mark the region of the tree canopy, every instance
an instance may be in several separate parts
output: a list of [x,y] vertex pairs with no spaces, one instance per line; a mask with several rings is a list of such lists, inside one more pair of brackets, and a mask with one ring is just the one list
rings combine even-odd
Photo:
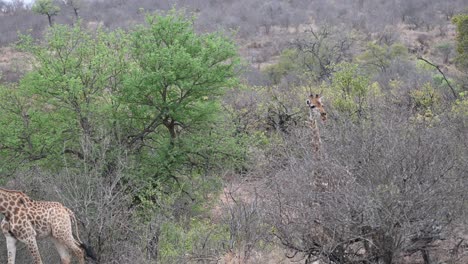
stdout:
[[[2,153],[11,167],[24,162],[43,162],[51,166],[61,167],[66,162],[86,160],[91,165],[96,158],[93,153],[83,148],[83,142],[98,147],[106,142],[119,149],[123,148],[136,158],[148,160],[149,170],[158,171],[166,176],[154,172],[150,178],[171,177],[175,179],[176,171],[185,166],[187,159],[196,160],[193,156],[203,156],[200,148],[195,155],[195,146],[200,147],[199,131],[211,131],[216,144],[211,146],[209,137],[204,139],[205,150],[214,151],[224,145],[218,142],[222,119],[219,96],[237,83],[236,72],[239,61],[235,44],[226,36],[220,33],[200,34],[195,33],[192,20],[180,12],[172,11],[165,15],[147,14],[147,23],[127,32],[119,30],[108,32],[100,30],[93,32],[83,28],[79,23],[74,26],[57,25],[49,29],[43,44],[36,42],[29,36],[23,36],[19,48],[33,55],[34,69],[23,78],[18,87],[3,87],[4,99],[0,104],[4,114],[2,134],[3,144]],[[168,166],[157,166],[158,162],[149,162],[156,159]]]
[[31,10],[39,14],[46,15],[48,19],[49,25],[52,26],[53,21],[53,17],[57,15],[60,11],[60,7],[54,4],[52,0],[36,0],[33,5]]
[[459,68],[465,71],[468,71],[468,14],[461,14],[456,16],[452,19],[453,23],[457,26],[457,44],[456,48],[458,55],[456,59],[457,64]]

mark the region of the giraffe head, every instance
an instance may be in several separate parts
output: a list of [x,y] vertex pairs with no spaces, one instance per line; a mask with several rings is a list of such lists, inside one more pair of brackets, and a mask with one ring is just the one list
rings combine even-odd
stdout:
[[306,103],[309,108],[309,117],[310,119],[314,119],[319,116],[321,117],[322,121],[326,121],[327,117],[327,116],[326,112],[324,108],[324,104],[321,102],[322,98],[320,95],[316,94],[310,94],[310,95],[306,101]]

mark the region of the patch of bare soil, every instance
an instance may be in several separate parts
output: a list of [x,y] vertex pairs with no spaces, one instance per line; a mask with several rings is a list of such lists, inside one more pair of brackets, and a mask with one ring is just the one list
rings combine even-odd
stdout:
[[9,83],[16,82],[23,76],[25,72],[30,71],[32,66],[30,62],[31,58],[24,53],[18,51],[13,48],[9,47],[2,47],[0,50],[0,83],[5,82]]
[[238,43],[240,46],[240,54],[255,68],[262,70],[271,65],[277,63],[279,56],[283,49],[287,47],[289,43],[311,30],[317,30],[317,27],[312,23],[308,24],[301,24],[297,26],[284,27],[274,26],[267,33],[264,28],[260,28],[255,36],[250,37],[247,39],[238,38]]
[[[413,29],[407,25],[401,24],[396,27],[397,32],[400,34],[400,39],[401,43],[408,47],[409,51],[421,55],[426,55],[430,54],[435,55],[437,54],[437,47],[442,44],[448,44],[455,45],[456,31],[456,27],[453,25],[448,23],[443,25],[438,26],[428,31],[417,30]],[[434,56],[440,59],[441,56]]]

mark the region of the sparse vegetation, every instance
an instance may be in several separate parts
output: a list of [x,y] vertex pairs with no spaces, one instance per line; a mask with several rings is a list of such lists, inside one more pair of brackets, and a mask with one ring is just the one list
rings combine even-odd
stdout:
[[[423,263],[468,263],[468,139],[468,66],[466,1],[377,1],[371,0],[337,1],[326,0],[214,1],[178,0],[171,1],[39,0],[29,6],[22,1],[0,1],[0,186],[22,190],[35,199],[60,201],[76,213],[82,238],[94,246],[99,263],[377,263],[392,264]],[[314,132],[306,102],[309,94],[319,94],[327,113],[327,122],[317,122],[320,133]],[[59,261],[55,250],[45,243],[39,245],[45,264]],[[6,262],[5,240],[0,239],[0,263]],[[29,263],[29,255],[19,249],[17,263]],[[315,151],[316,135],[320,135],[320,149]]]

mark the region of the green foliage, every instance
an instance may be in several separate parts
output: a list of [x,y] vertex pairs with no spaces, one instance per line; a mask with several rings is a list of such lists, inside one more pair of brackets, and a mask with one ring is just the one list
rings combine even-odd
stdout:
[[[152,221],[156,212],[181,222],[167,223],[161,227],[159,254],[163,264],[178,259],[186,253],[191,253],[203,248],[206,239],[216,244],[227,237],[227,229],[201,220],[209,207],[213,196],[220,192],[222,171],[245,169],[251,140],[245,133],[237,133],[234,124],[222,110],[220,95],[238,83],[236,71],[240,62],[234,42],[220,33],[196,34],[192,20],[173,10],[166,15],[147,15],[147,25],[139,26],[127,33],[118,30],[109,32],[98,30],[93,32],[83,28],[78,22],[74,27],[59,25],[49,28],[41,42],[35,42],[31,36],[22,36],[18,49],[31,55],[32,70],[16,86],[0,86],[0,172],[4,174],[34,166],[51,173],[56,173],[66,168],[70,175],[87,175],[90,171],[94,180],[110,181],[119,178],[119,190],[128,190],[133,204],[138,208],[136,216],[140,221]],[[119,171],[122,156],[129,162]],[[138,190],[129,190],[133,185],[139,186]]]
[[229,232],[228,228],[222,225],[213,224],[203,220],[195,219],[191,219],[188,226],[183,227],[168,221],[162,225],[159,241],[159,261],[162,263],[176,263],[187,262],[187,257],[201,255],[203,255],[201,251],[210,249],[210,251],[221,247],[222,244],[229,240]]
[[275,84],[279,84],[284,77],[291,73],[296,72],[301,69],[300,65],[298,63],[298,51],[294,49],[286,49],[282,51],[282,52],[277,63],[266,68],[265,71],[268,75],[271,81]]
[[399,58],[406,58],[408,54],[407,48],[404,45],[396,43],[389,46],[384,44],[380,45],[374,42],[369,42],[366,47],[366,51],[359,55],[357,58],[360,63],[365,66],[372,72],[385,72],[390,65],[393,60]]
[[458,67],[463,70],[468,70],[468,14],[461,14],[454,17],[451,21],[456,25],[457,31],[457,38],[456,36],[457,44],[456,48],[458,55],[456,58],[456,62]]
[[36,0],[33,5],[32,4],[31,10],[36,13],[47,16],[49,21],[49,25],[52,26],[52,17],[57,15],[60,11],[60,7],[54,4],[52,0]]
[[[106,32],[102,31],[90,32],[78,24],[73,27],[58,25],[47,30],[43,43],[36,43],[30,36],[22,36],[19,48],[33,56],[34,69],[22,79],[17,89],[3,87],[0,105],[5,113],[2,122],[1,136],[5,146],[2,150],[3,161],[12,167],[16,167],[22,162],[39,164],[54,170],[68,165],[79,169],[84,159],[89,166],[94,166],[94,161],[104,155],[107,163],[102,169],[103,177],[111,173],[116,161],[112,152],[122,148],[137,165],[133,175],[149,184],[147,188],[173,192],[176,187],[199,198],[197,192],[211,192],[219,186],[208,182],[217,181],[218,177],[208,179],[214,168],[241,168],[246,156],[246,141],[240,137],[233,137],[234,128],[221,110],[220,95],[237,83],[236,72],[239,61],[236,47],[232,40],[219,33],[196,34],[190,19],[184,17],[183,13],[172,11],[165,15],[147,15],[147,25],[138,27],[128,34],[121,31]],[[153,194],[142,189],[143,196]],[[99,151],[102,146],[106,146],[105,152]],[[145,197],[149,201],[153,201],[153,197]]]
[[359,74],[358,69],[358,65],[349,63],[341,63],[338,67],[338,71],[334,74],[333,83],[334,88],[341,90],[341,95],[346,98],[346,97],[350,97],[354,95],[361,97],[365,96],[367,92],[368,80],[365,76]]
[[430,124],[431,125],[440,120],[437,115],[440,107],[441,97],[430,83],[427,83],[418,89],[411,91],[410,95],[413,104],[413,108],[416,112],[414,117],[412,119],[420,123]]
[[465,118],[464,120],[466,120],[467,117],[468,119],[468,93],[466,92],[461,92],[459,95],[459,97],[454,103],[452,106],[452,112],[456,115],[458,115]]
[[333,105],[339,110],[347,113],[353,116],[362,117],[367,105],[367,96],[371,87],[369,84],[369,78],[359,71],[359,65],[345,62],[336,66],[337,70],[334,74],[331,86],[334,96],[333,101],[334,99]]
[[441,98],[440,97],[436,92],[432,85],[428,83],[424,85],[419,89],[411,91],[411,96],[414,103],[413,102],[413,107],[417,110],[425,110],[429,109],[434,110],[440,102]]
[[267,68],[266,71],[274,84],[278,84],[283,77],[290,75],[296,77],[302,77],[304,75],[315,83],[319,84],[324,81],[329,81],[336,65],[345,60],[349,55],[350,48],[353,40],[348,35],[336,30],[337,29],[325,26],[317,31],[312,31],[302,38],[294,41],[293,48],[285,49],[281,54],[277,63]]
[[[128,63],[124,60],[126,49],[126,38],[124,33],[118,31],[111,33],[98,32],[94,34],[82,29],[78,23],[73,27],[58,25],[52,28],[45,34],[45,45],[35,43],[30,36],[21,36],[20,49],[31,54],[34,58],[35,69],[29,73],[21,80],[19,89],[27,102],[30,109],[28,124],[38,126],[38,131],[32,131],[26,132],[41,137],[41,141],[32,141],[29,147],[34,152],[39,152],[41,158],[46,159],[46,163],[50,165],[57,165],[64,161],[59,156],[66,153],[80,159],[87,158],[91,163],[94,158],[89,156],[82,148],[82,139],[86,138],[99,145],[104,137],[103,132],[118,133],[113,126],[117,120],[113,119],[117,107],[111,91],[122,82],[122,74],[128,67]],[[19,137],[14,133],[10,133],[12,138]],[[18,114],[17,118],[22,119]],[[28,127],[23,130],[28,131]]]
[[127,124],[133,123],[137,125],[129,127],[134,131],[128,131],[134,141],[144,136],[145,130],[155,130],[160,124],[166,128],[173,140],[177,135],[177,128],[196,129],[210,122],[212,115],[216,113],[218,96],[222,94],[225,89],[233,86],[237,81],[234,71],[239,62],[235,45],[231,40],[219,34],[196,35],[191,20],[184,18],[183,14],[172,11],[166,16],[150,15],[146,18],[148,25],[138,27],[131,36],[131,55],[133,66],[123,88],[119,90],[120,103],[128,106],[125,114]]
[[35,12],[40,14],[57,15],[60,10],[60,7],[55,5],[54,6],[53,0],[36,0],[33,5],[31,9]]
[[418,59],[416,63],[416,69],[417,67],[419,73],[425,75],[430,74],[433,80],[433,84],[438,88],[442,90],[452,91],[451,92],[456,99],[457,97],[457,93],[456,91],[458,87],[454,87],[454,86],[450,84],[455,82],[448,76],[446,76],[441,72],[439,67],[424,59]]
[[224,119],[220,106],[219,98],[226,90],[237,84],[236,67],[240,64],[236,47],[232,40],[219,33],[196,34],[191,20],[184,17],[183,13],[172,10],[166,16],[154,15],[147,15],[147,25],[137,27],[130,36],[130,69],[126,75],[124,83],[116,92],[119,108],[116,114],[127,144],[138,151],[138,161],[146,166],[140,166],[138,174],[149,182],[148,188],[163,188],[165,182],[176,182],[179,187],[192,194],[204,191],[204,177],[208,176],[214,167],[226,166],[229,161],[237,160],[242,163],[242,144],[233,144],[237,139],[231,135],[232,130]]
[[30,106],[27,99],[16,86],[10,85],[12,86],[0,86],[0,113],[2,117],[0,120],[0,138],[1,142],[0,153],[2,157],[0,161],[1,166],[0,167],[3,174],[13,171],[22,160],[29,158],[34,159],[37,155],[35,149],[31,147],[32,142],[37,141],[41,141],[41,134],[37,133],[37,126],[31,127],[29,120],[29,117],[32,113],[34,119],[38,117],[34,111],[30,111]]
[[449,59],[454,49],[453,44],[454,43],[447,42],[443,42],[445,43],[438,44],[436,47],[436,51],[442,56],[444,64],[449,62]]

